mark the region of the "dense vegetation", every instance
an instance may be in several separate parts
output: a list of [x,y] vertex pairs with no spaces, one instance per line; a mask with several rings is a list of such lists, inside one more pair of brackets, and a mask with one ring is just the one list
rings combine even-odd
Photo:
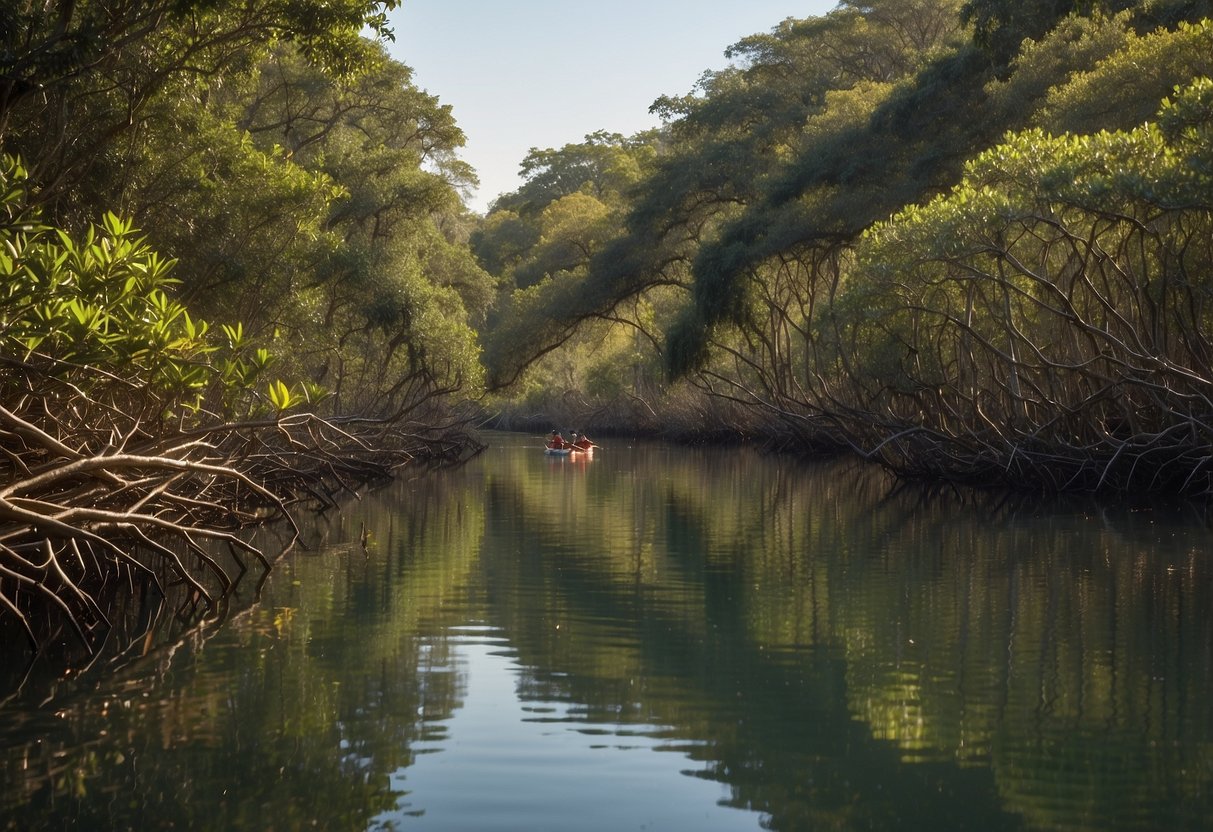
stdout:
[[[464,138],[451,113],[384,50],[393,0],[81,1],[0,10],[0,270],[0,452],[0,609],[40,641],[37,604],[51,604],[91,645],[106,628],[101,587],[187,587],[187,606],[213,607],[256,551],[234,533],[303,501],[320,502],[407,463],[458,460],[471,449],[472,406],[501,413],[501,423],[752,437],[795,450],[853,450],[902,474],[1053,489],[1213,492],[1213,304],[1213,11],[1207,1],[844,0],[827,16],[789,20],[732,46],[728,68],[705,74],[689,94],[655,101],[663,127],[632,137],[601,131],[563,148],[533,150],[521,164],[525,184],[476,218],[462,201],[476,176],[457,156]],[[237,571],[208,555],[206,539],[229,543]]]
[[691,95],[658,100],[663,130],[629,139],[596,134],[583,144],[531,154],[524,188],[499,200],[471,241],[482,263],[509,288],[508,300],[484,341],[492,385],[526,380],[513,418],[547,410],[589,425],[619,424],[690,433],[726,430],[801,449],[852,449],[903,474],[1055,489],[1213,491],[1209,327],[1213,187],[1211,27],[1208,2],[1009,3],[1002,0],[869,2],[843,2],[825,17],[789,21],[731,47],[732,67],[705,75]]
[[448,108],[412,85],[410,69],[388,58],[381,42],[392,3],[330,0],[183,3],[138,0],[6,6],[0,60],[0,250],[0,363],[0,611],[38,645],[69,624],[91,648],[111,629],[105,598],[121,588],[147,599],[172,598],[183,616],[214,613],[228,590],[263,553],[237,533],[302,503],[331,505],[336,496],[407,465],[453,462],[475,450],[466,403],[481,381],[474,330],[492,296],[492,282],[464,244],[470,222],[459,193],[475,176],[455,155],[463,140]]

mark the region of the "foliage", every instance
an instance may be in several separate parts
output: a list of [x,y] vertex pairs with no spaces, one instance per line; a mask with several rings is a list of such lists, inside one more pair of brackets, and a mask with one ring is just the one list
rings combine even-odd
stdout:
[[525,183],[515,192],[501,195],[493,204],[491,213],[501,210],[512,211],[524,215],[533,215],[544,210],[554,201],[583,191],[602,201],[609,201],[620,196],[637,181],[644,167],[653,157],[652,135],[640,134],[629,139],[619,134],[597,131],[586,136],[583,142],[556,149],[532,148],[520,165],[519,172]]
[[1131,0],[1025,0],[966,0],[961,12],[964,20],[973,26],[975,42],[988,51],[997,63],[1004,64],[1012,59],[1025,41],[1039,39],[1050,31],[1068,15],[1078,13],[1089,14],[1097,10],[1111,14],[1138,4]]
[[500,208],[489,213],[470,236],[470,246],[478,261],[487,272],[501,279],[521,262],[530,248],[538,242],[540,230],[531,220],[522,218],[515,210]]
[[[985,99],[980,61],[971,50],[964,49],[939,58],[896,85],[865,84],[824,97],[826,109],[812,117],[794,154],[763,180],[762,190],[697,248],[693,263],[692,312],[685,313],[678,322],[677,350],[669,355],[671,372],[677,376],[704,367],[711,355],[709,345],[724,327],[746,326],[750,283],[768,258],[794,253],[820,263],[831,263],[836,252],[870,225],[902,206],[949,185],[967,150],[988,141],[993,125],[972,115]],[[822,292],[829,293],[833,273],[822,276]]]
[[116,204],[146,228],[153,244],[180,254],[175,274],[192,315],[242,320],[250,336],[275,342],[291,374],[335,391],[325,407],[393,412],[405,405],[399,391],[411,390],[414,402],[439,389],[473,391],[480,373],[470,326],[482,321],[494,296],[494,281],[477,266],[466,247],[469,223],[457,192],[475,180],[469,168],[454,155],[464,140],[447,106],[413,86],[409,68],[387,58],[381,47],[366,43],[360,48],[368,59],[358,76],[341,78],[312,65],[293,46],[281,45],[245,57],[260,59],[223,80],[180,78],[146,102],[139,125],[110,143],[116,166],[98,165],[84,185],[99,204]]
[[513,272],[514,282],[522,289],[560,272],[574,272],[588,261],[599,248],[602,240],[611,232],[609,208],[594,196],[579,191],[562,197],[545,207],[537,223],[539,237],[525,262],[518,265]]
[[374,64],[354,80],[335,79],[309,65],[290,49],[278,49],[258,68],[249,91],[220,102],[238,127],[248,130],[255,146],[268,153],[280,142],[290,164],[333,183],[341,191],[317,222],[320,233],[308,256],[277,258],[261,270],[276,283],[244,282],[245,292],[267,306],[256,318],[278,329],[290,344],[300,372],[336,391],[332,406],[392,412],[438,390],[474,394],[481,373],[471,323],[482,321],[494,296],[493,280],[477,266],[467,250],[467,225],[457,189],[475,182],[470,169],[454,155],[464,140],[447,106],[413,85],[411,71],[379,50]]
[[[611,245],[618,236],[632,187],[648,173],[659,150],[656,134],[643,134],[627,139],[614,134],[594,133],[583,142],[529,154],[522,168],[529,178],[516,193],[501,196],[470,241],[482,265],[499,280],[500,301],[483,334],[485,358],[493,387],[518,378],[530,361],[560,349],[585,315],[603,316],[604,295],[585,283],[592,263],[617,256]],[[577,389],[584,379],[581,371],[570,386]]]
[[962,446],[931,457],[913,452],[914,465],[946,469],[963,464],[984,472],[1006,462],[1015,477],[1074,486],[1210,491],[1210,478],[1198,461],[1213,440],[1204,427],[1213,408],[1213,351],[1205,336],[1213,323],[1213,286],[1206,280],[1213,258],[1209,221],[1213,190],[1210,122],[1213,82],[1202,78],[1163,103],[1157,122],[1128,131],[1054,137],[1027,130],[972,160],[963,183],[947,197],[904,212],[872,232],[862,251],[864,270],[852,289],[854,339],[886,357],[859,375],[870,409],[895,414],[902,423],[919,427],[929,444]]
[[237,31],[242,37],[263,40],[283,39],[297,44],[317,61],[344,67],[364,26],[390,37],[385,16],[397,3],[350,0],[315,0],[301,3],[267,2],[254,7],[218,2],[164,2],[160,0],[138,0],[103,6],[92,2],[47,5],[38,10],[14,7],[8,11],[6,36],[24,49],[12,49],[6,53],[5,76],[11,81],[36,79],[43,83],[58,83],[61,79],[92,71],[109,56],[136,45],[149,38],[158,27],[172,28],[189,25],[203,31],[205,24],[217,24],[211,38]]
[[176,0],[125,0],[119,3],[87,0],[11,8],[4,27],[0,63],[0,136],[8,152],[22,156],[42,188],[38,199],[56,206],[58,222],[83,225],[93,211],[116,204],[111,195],[90,190],[99,171],[118,178],[131,160],[123,156],[120,142],[146,123],[148,107],[158,96],[180,94],[182,84],[194,81],[220,89],[226,80],[250,67],[273,43],[288,42],[314,63],[342,76],[360,71],[376,55],[362,35],[363,29],[390,37],[385,15],[395,0],[278,0],[183,2]]
[[[348,192],[324,172],[304,169],[280,144],[260,148],[252,135],[234,128],[231,118],[213,108],[199,108],[184,91],[180,97],[163,96],[148,106],[151,126],[128,137],[125,153],[132,165],[123,178],[118,201],[139,222],[146,225],[158,247],[182,253],[177,268],[183,299],[199,314],[245,321],[251,334],[269,335],[297,295],[303,264],[320,259],[337,244],[324,227],[326,216]],[[98,183],[107,192],[114,185]]]
[[1116,50],[1092,65],[1075,72],[1071,78],[1053,88],[1036,118],[1037,123],[1055,132],[1087,133],[1107,129],[1131,129],[1153,118],[1158,102],[1178,85],[1186,83],[1192,78],[1213,76],[1213,22],[1207,20],[1197,23],[1182,23],[1174,30],[1159,30],[1143,36],[1129,36]]
[[22,225],[0,233],[4,252],[0,259],[0,342],[5,360],[11,364],[40,367],[42,371],[87,393],[98,384],[109,385],[114,378],[142,388],[169,415],[182,407],[196,412],[208,392],[231,405],[240,391],[246,392],[269,363],[268,355],[244,340],[242,327],[223,327],[228,342],[223,346],[212,337],[209,324],[193,318],[183,304],[171,296],[178,281],[169,275],[176,262],[162,257],[139,236],[131,223],[109,213],[79,241],[62,231],[42,224],[36,210],[22,208],[28,197],[26,172],[12,157],[5,157],[0,183],[11,216],[24,212]]
[[1074,16],[1063,19],[1050,32],[1038,39],[1024,41],[1013,62],[1013,70],[1008,77],[991,82],[987,89],[991,99],[991,108],[1000,122],[1015,130],[1040,119],[1040,111],[1051,91],[1066,83],[1074,73],[1082,73],[1122,49],[1132,32],[1133,15],[1127,11],[1113,16],[1099,14],[1089,17]]

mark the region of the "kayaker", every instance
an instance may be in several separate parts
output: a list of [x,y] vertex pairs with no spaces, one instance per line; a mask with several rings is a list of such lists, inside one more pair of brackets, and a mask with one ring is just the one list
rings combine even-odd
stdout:
[[574,433],[573,438],[573,446],[580,449],[586,450],[595,447],[595,443],[590,440],[587,435]]
[[557,450],[565,448],[566,444],[562,437],[555,428],[552,432],[548,443],[548,447]]

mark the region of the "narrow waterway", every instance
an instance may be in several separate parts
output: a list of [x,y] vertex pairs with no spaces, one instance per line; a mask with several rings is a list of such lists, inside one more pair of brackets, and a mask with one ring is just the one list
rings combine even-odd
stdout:
[[738,450],[700,450],[616,440],[590,460],[545,457],[538,438],[505,434],[466,468],[395,484],[316,522],[318,545],[281,563],[261,589],[260,603],[223,624],[49,686],[29,681],[18,691],[0,691],[0,829],[409,830],[1208,829],[1213,800],[1213,535],[1198,511],[1101,507],[1082,501],[1048,504],[897,489],[880,472],[850,464],[817,465]]

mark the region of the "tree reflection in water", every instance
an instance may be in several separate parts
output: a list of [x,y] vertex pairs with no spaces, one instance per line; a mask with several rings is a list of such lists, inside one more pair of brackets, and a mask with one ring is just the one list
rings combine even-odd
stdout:
[[[417,755],[438,763],[457,736],[491,741],[464,705],[487,662],[509,674],[500,705],[511,748],[478,780],[457,782],[505,805],[539,805],[557,829],[562,810],[585,823],[595,808],[544,796],[543,777],[585,770],[589,787],[607,754],[720,785],[704,793],[668,788],[713,823],[772,828],[1200,828],[1213,811],[1212,619],[1209,550],[1204,522],[1174,511],[1033,503],[896,488],[878,472],[849,465],[812,465],[745,452],[615,444],[588,463],[549,460],[519,437],[505,436],[467,468],[379,491],[314,530],[322,545],[279,566],[260,604],[204,640],[180,644],[171,660],[89,672],[81,683],[61,683],[45,707],[24,693],[3,706],[2,815],[21,828],[239,828],[366,827],[386,822],[459,828],[459,800],[450,803]],[[606,775],[575,799],[629,806]],[[535,753],[564,742],[546,774]],[[353,546],[363,522],[372,531],[368,552]],[[491,659],[468,662],[491,632]]]

